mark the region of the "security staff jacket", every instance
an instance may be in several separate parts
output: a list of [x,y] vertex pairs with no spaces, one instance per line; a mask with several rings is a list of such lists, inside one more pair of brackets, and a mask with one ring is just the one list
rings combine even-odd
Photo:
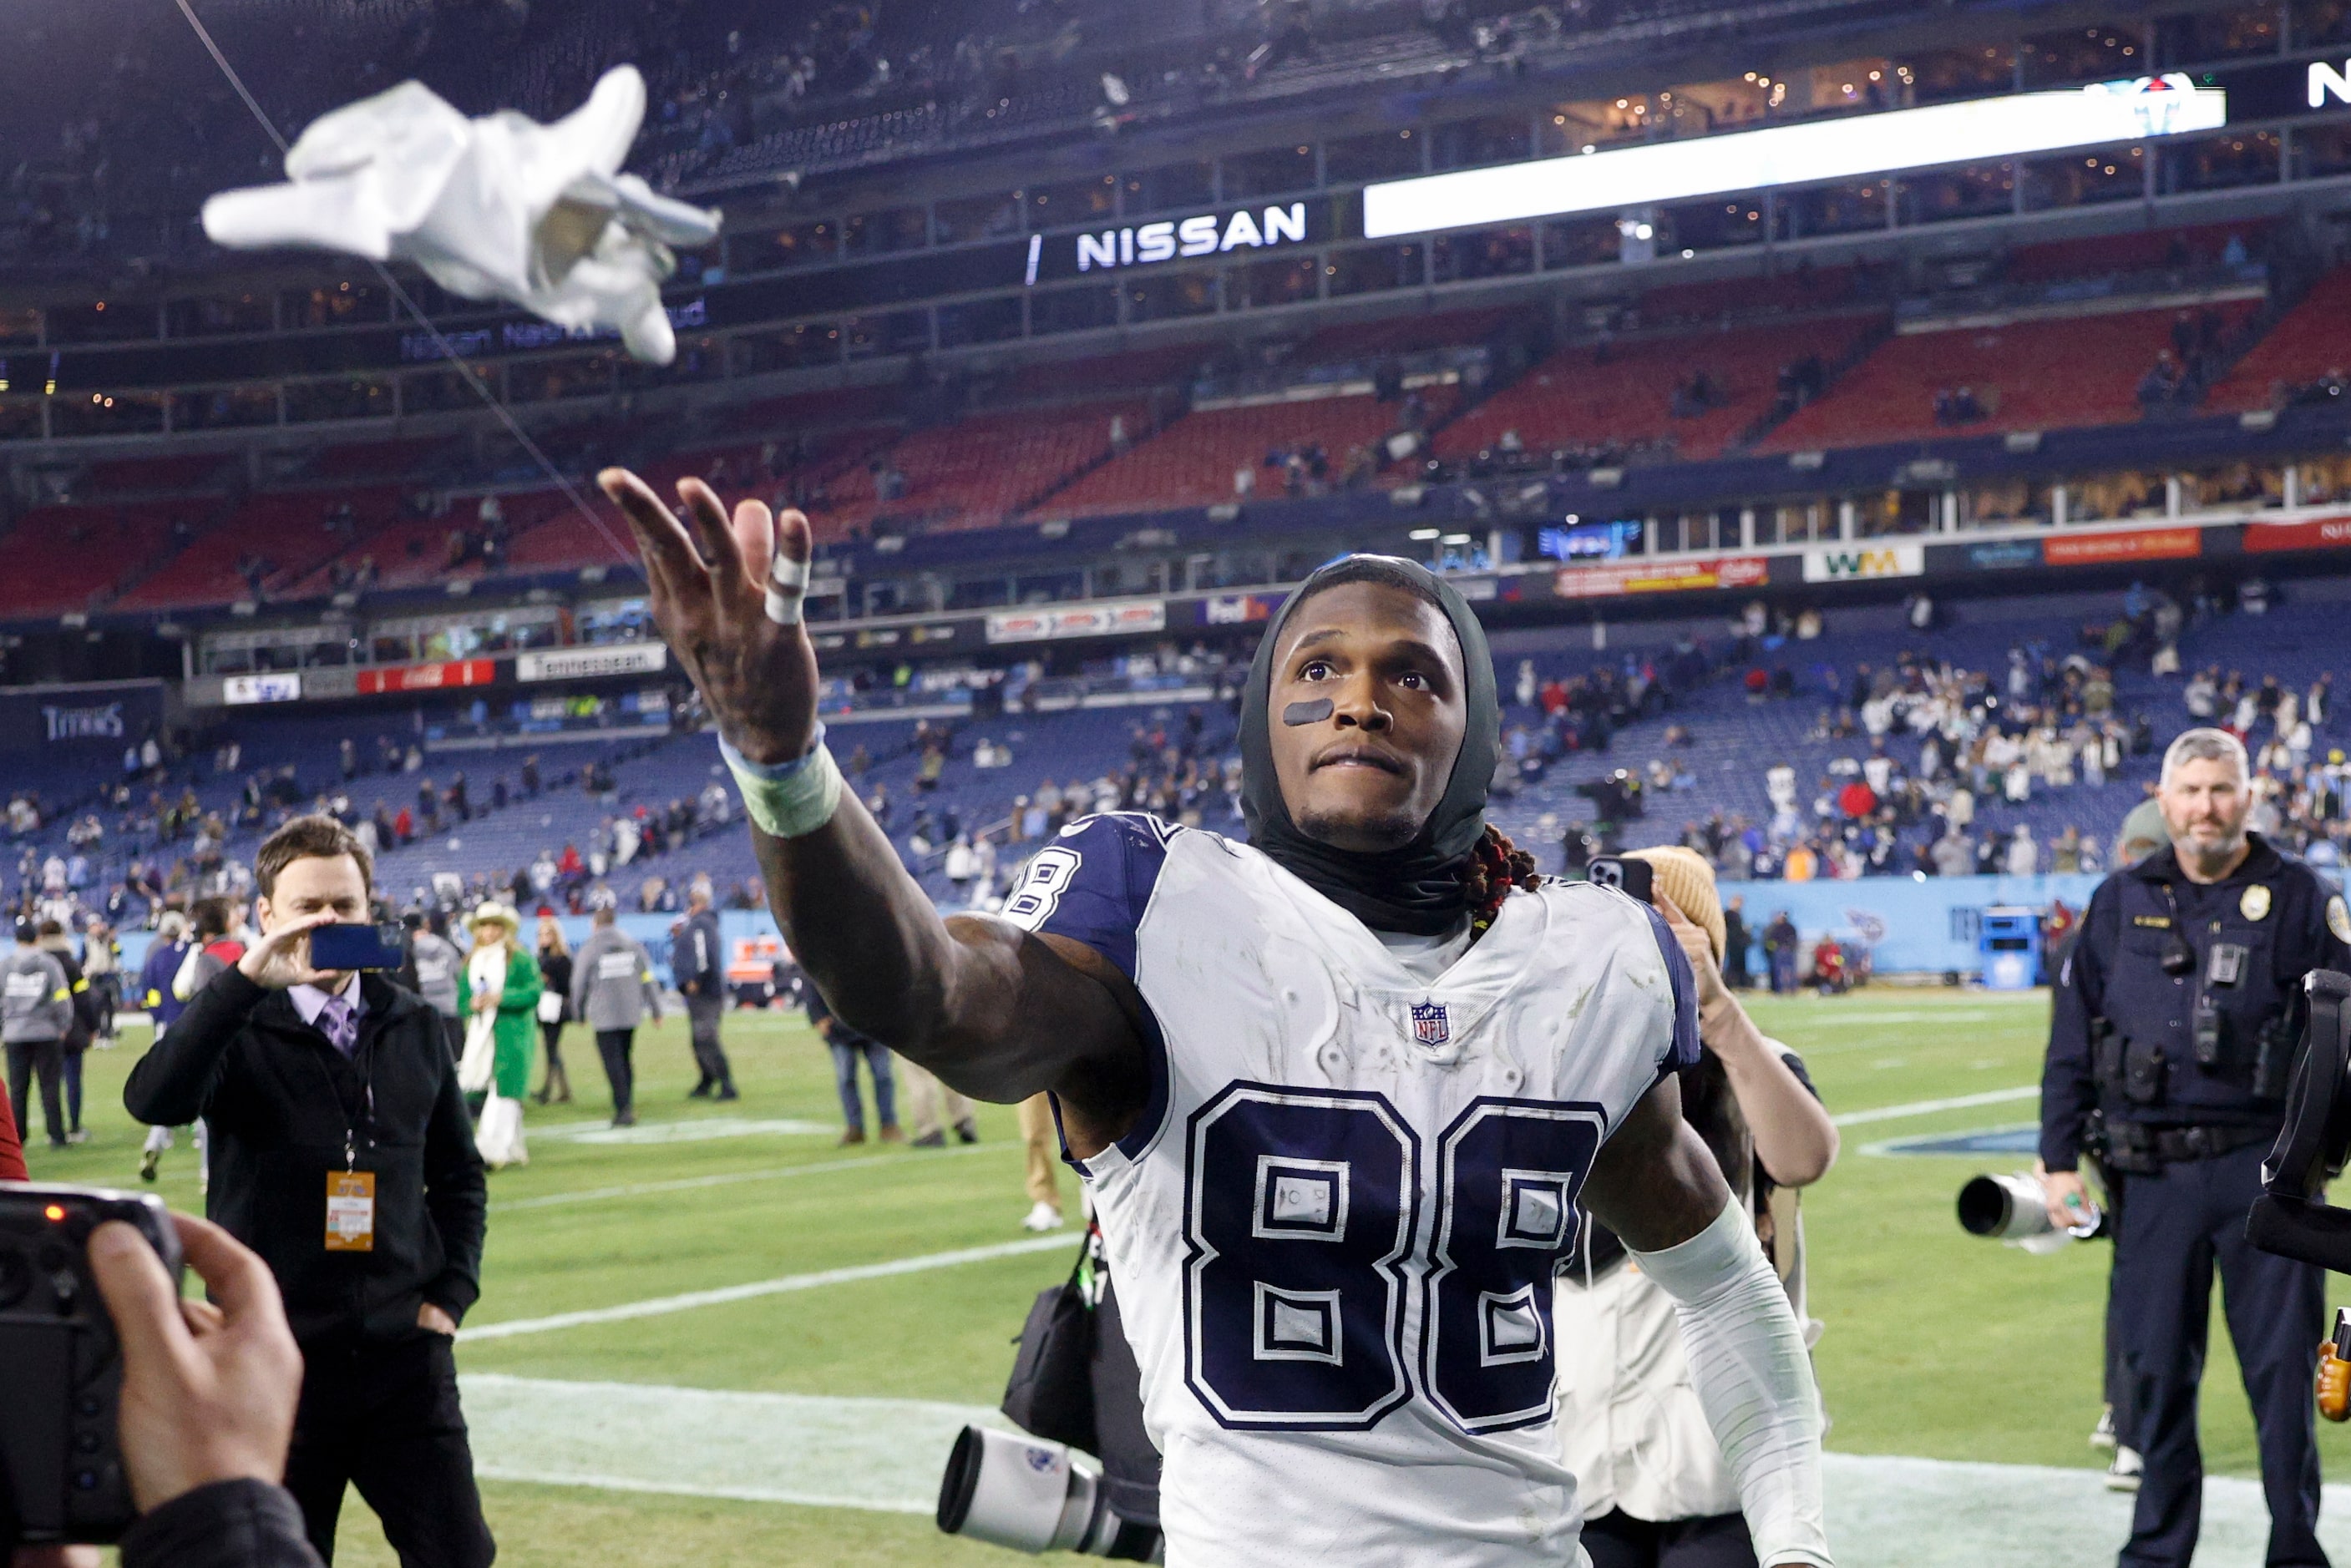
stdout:
[[683,993],[699,1000],[719,996],[724,992],[725,977],[718,918],[714,910],[705,909],[684,919],[673,939],[671,965],[674,978]]
[[[486,1216],[486,1178],[438,1019],[423,999],[376,973],[363,973],[357,1044],[348,1059],[302,1017],[287,992],[263,987],[230,967],[194,995],[179,1020],[132,1068],[123,1096],[131,1116],[150,1125],[178,1126],[204,1116],[212,1131],[207,1215],[263,1257],[278,1282],[294,1334],[300,1343],[398,1340],[416,1334],[419,1307],[429,1301],[459,1321],[476,1298]],[[358,1169],[375,1174],[372,1251],[327,1251],[327,1177],[344,1171],[348,1137]]]
[[[2042,1095],[2042,1158],[2053,1172],[2076,1169],[2090,1114],[2156,1128],[2206,1127],[2246,1131],[2275,1127],[2282,1118],[2283,1071],[2294,1042],[2278,1031],[2268,1046],[2274,1057],[2269,1095],[2255,1093],[2265,1030],[2290,1013],[2303,976],[2314,968],[2351,968],[2351,920],[2342,898],[2309,867],[2254,833],[2245,861],[2223,881],[2207,886],[2188,880],[2171,846],[2106,878],[2094,894],[2056,984]],[[2177,942],[2192,961],[2164,966]]]
[[662,1017],[662,998],[648,953],[637,940],[615,926],[596,928],[574,957],[570,992],[571,1012],[597,1032],[633,1030],[649,1015],[657,1023]]
[[69,984],[55,956],[38,948],[19,946],[0,955],[0,1039],[8,1044],[47,1043],[64,1039],[75,1020]]

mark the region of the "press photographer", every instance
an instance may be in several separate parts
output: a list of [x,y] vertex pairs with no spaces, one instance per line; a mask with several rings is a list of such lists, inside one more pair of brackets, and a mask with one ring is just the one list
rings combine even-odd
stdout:
[[2223,1284],[2231,1335],[2253,1407],[2272,1532],[2267,1562],[2324,1563],[2314,1531],[2320,1484],[2311,1386],[2324,1311],[2322,1270],[2257,1251],[2246,1239],[2246,1217],[2262,1190],[2262,1158],[2278,1137],[2300,1022],[2300,981],[2312,969],[2344,969],[2351,955],[2351,912],[2314,870],[2245,829],[2251,801],[2243,745],[2227,731],[2198,728],[2178,737],[2166,754],[2158,797],[2169,845],[2100,885],[2057,981],[2042,1097],[2043,1181],[2053,1226],[2079,1226],[2091,1212],[2080,1161],[2094,1157],[2121,1185],[2110,1325],[2129,1400],[2116,1411],[2116,1438],[2144,1464],[2126,1562],[2186,1565],[2198,1540],[2203,1473],[2195,1422],[2215,1268]]
[[310,967],[309,934],[327,925],[367,919],[372,858],[350,833],[326,816],[296,817],[262,844],[254,863],[262,937],[194,996],[180,1020],[131,1072],[124,1100],[134,1117],[161,1126],[205,1117],[211,1128],[210,1216],[264,1257],[279,1285],[307,1366],[287,1479],[319,1556],[331,1562],[336,1523],[347,1485],[356,1483],[408,1568],[486,1568],[495,1550],[482,1516],[455,1381],[452,1336],[475,1297],[486,1210],[483,1168],[436,1012],[379,972],[331,972]]

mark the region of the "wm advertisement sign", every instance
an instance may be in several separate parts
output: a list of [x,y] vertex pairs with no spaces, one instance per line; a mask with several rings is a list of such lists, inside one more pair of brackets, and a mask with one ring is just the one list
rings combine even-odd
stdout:
[[1803,558],[1803,579],[1813,583],[1913,576],[1924,572],[1924,546],[1914,543],[1880,545],[1856,545],[1816,548],[1806,551]]

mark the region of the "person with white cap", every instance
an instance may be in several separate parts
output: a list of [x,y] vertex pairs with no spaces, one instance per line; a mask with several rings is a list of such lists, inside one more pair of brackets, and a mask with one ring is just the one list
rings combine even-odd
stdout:
[[528,1087],[537,1006],[543,987],[536,960],[516,939],[519,919],[512,909],[493,900],[478,906],[468,921],[474,945],[459,977],[459,1014],[466,1020],[466,1046],[459,1066],[459,1086],[485,1096],[476,1131],[476,1144],[486,1163],[493,1169],[527,1163],[521,1102]]

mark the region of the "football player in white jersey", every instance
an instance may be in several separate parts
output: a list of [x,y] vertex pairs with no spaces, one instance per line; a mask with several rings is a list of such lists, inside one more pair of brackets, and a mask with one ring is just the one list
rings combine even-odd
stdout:
[[799,614],[811,543],[806,519],[680,482],[684,521],[631,473],[600,476],[636,533],[660,628],[701,691],[743,794],[774,910],[795,952],[838,1016],[978,1097],[1004,1104],[1050,1092],[1070,1157],[1094,1191],[1163,1467],[1165,1560],[1180,1568],[1333,1563],[1489,1568],[1579,1563],[1579,1512],[1552,1421],[1551,1280],[1583,1210],[1603,1220],[1677,1304],[1696,1379],[1765,1568],[1830,1568],[1820,1500],[1818,1400],[1793,1311],[1705,1145],[1680,1117],[1677,1070],[1698,1060],[1696,1007],[1687,961],[1655,913],[1608,888],[1545,882],[1482,819],[1499,732],[1491,656],[1468,604],[1425,568],[1389,557],[1349,556],[1310,577],[1266,630],[1242,703],[1245,845],[1127,813],[1081,820],[1033,858],[1001,918],[940,915],[838,775],[816,717],[817,662]]

